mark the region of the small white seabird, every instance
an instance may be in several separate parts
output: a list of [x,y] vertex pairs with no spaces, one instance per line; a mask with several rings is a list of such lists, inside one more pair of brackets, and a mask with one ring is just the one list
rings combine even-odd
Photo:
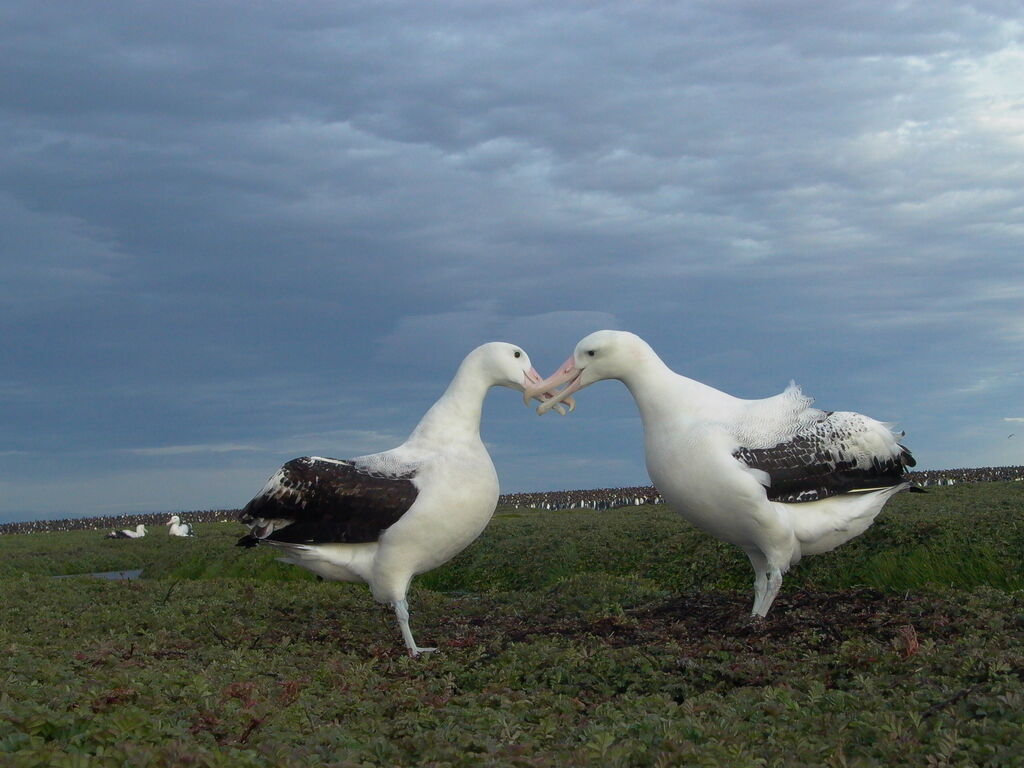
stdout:
[[104,538],[113,539],[135,539],[144,537],[146,534],[146,526],[142,524],[138,524],[134,530],[130,530],[126,529],[113,531],[107,534]]
[[175,537],[194,537],[195,535],[192,525],[189,523],[183,523],[178,515],[174,515],[167,521],[168,531],[168,535]]

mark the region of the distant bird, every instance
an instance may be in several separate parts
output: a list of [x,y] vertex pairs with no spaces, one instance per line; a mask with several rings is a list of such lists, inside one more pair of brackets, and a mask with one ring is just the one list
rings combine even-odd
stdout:
[[108,539],[135,539],[144,537],[146,534],[146,527],[142,523],[136,526],[135,530],[116,530],[109,533],[104,537]]
[[1009,439],[1015,436],[1015,433],[1011,433],[1011,434],[1007,436],[1007,439]]
[[601,379],[621,380],[637,402],[644,428],[647,470],[665,502],[690,522],[714,536],[742,548],[755,570],[753,616],[766,616],[782,584],[782,575],[804,555],[827,552],[865,531],[890,497],[910,487],[903,473],[916,462],[889,426],[858,413],[820,411],[794,382],[780,395],[758,400],[740,399],[671,371],[644,340],[628,332],[598,331],[581,340],[570,358],[551,377],[526,390],[525,397],[565,385],[556,396],[543,402],[537,412],[542,413],[573,393]]
[[194,537],[195,535],[192,525],[189,523],[183,523],[178,515],[174,515],[167,521],[168,531],[168,535],[175,537]]
[[[479,346],[465,358],[445,392],[426,413],[406,441],[390,451],[343,460],[313,456],[294,459],[282,466],[240,513],[241,521],[250,526],[250,534],[238,540],[240,546],[271,545],[283,551],[282,561],[303,567],[326,579],[368,583],[375,600],[392,605],[407,649],[412,657],[435,649],[416,646],[410,629],[407,592],[412,578],[447,562],[477,538],[491,518],[499,495],[498,476],[479,434],[483,399],[492,386],[505,386],[521,391],[541,380],[524,350],[502,341]],[[551,397],[538,391],[537,398]]]

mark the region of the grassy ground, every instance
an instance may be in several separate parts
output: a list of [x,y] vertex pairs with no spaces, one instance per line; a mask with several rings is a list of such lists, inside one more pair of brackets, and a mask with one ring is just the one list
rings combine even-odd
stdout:
[[[415,636],[442,651],[415,661],[404,656],[392,614],[372,603],[365,587],[317,582],[299,569],[274,563],[272,553],[232,548],[241,526],[204,524],[195,540],[171,539],[160,532],[139,541],[104,541],[96,531],[0,537],[0,584],[5,598],[0,630],[0,765],[491,766],[1024,765],[1024,514],[1024,483],[944,487],[895,500],[866,535],[835,552],[809,559],[792,571],[768,620],[758,625],[748,621],[751,574],[744,558],[655,507],[606,512],[502,514],[478,542],[445,567],[419,578],[411,596]],[[145,568],[141,581],[55,580],[54,574]]]

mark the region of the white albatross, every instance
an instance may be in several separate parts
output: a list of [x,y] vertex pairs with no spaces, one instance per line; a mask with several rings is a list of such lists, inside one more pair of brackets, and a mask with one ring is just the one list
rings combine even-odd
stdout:
[[648,473],[667,504],[687,520],[717,538],[740,547],[747,555],[755,571],[753,616],[766,616],[781,586],[783,574],[803,556],[827,552],[864,532],[893,494],[911,487],[904,477],[906,467],[915,465],[914,459],[889,426],[858,413],[822,411],[811,407],[812,401],[794,383],[775,397],[754,400],[740,399],[671,371],[644,340],[629,332],[597,331],[581,340],[572,355],[551,377],[526,390],[524,397],[565,385],[554,398],[544,401],[538,409],[541,414],[576,391],[602,379],[618,379],[628,388],[639,408],[645,435],[645,454]]
[[250,533],[238,541],[240,546],[273,545],[283,552],[282,560],[305,568],[328,580],[367,583],[375,600],[392,605],[408,652],[412,657],[435,649],[416,646],[410,629],[407,591],[413,577],[445,563],[476,539],[490,521],[500,492],[496,471],[480,435],[481,408],[488,389],[498,385],[522,391],[541,380],[523,349],[505,342],[491,342],[474,349],[462,362],[447,389],[422,418],[406,441],[392,450],[345,460],[316,457],[297,458],[284,464],[240,513],[240,520],[250,526]]
[[113,539],[135,539],[145,537],[146,533],[146,526],[143,524],[138,524],[134,530],[126,529],[113,531],[107,534],[104,538]]
[[166,524],[168,527],[168,534],[173,537],[194,537],[195,535],[192,525],[189,523],[183,523],[178,515],[172,515]]

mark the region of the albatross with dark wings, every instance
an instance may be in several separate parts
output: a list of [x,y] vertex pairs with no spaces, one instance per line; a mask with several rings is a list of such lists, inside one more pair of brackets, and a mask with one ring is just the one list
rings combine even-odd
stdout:
[[644,340],[629,332],[599,331],[580,340],[572,356],[552,376],[526,391],[524,397],[563,386],[556,396],[542,403],[537,412],[543,413],[578,390],[604,378],[623,381],[638,405],[644,430],[646,462],[649,475],[667,503],[687,520],[719,539],[739,546],[747,555],[755,571],[753,616],[766,616],[780,588],[783,574],[804,555],[827,552],[865,531],[891,496],[911,486],[904,478],[905,469],[916,462],[889,426],[859,413],[821,411],[792,383],[783,393],[764,399],[740,399],[671,371]]
[[[465,358],[445,392],[427,412],[405,442],[392,450],[345,460],[317,457],[296,458],[283,465],[241,512],[240,519],[250,526],[250,533],[237,542],[242,546],[270,545],[280,549],[283,561],[304,567],[326,579],[367,583],[375,600],[392,605],[408,652],[413,656],[436,649],[416,646],[410,629],[407,593],[412,577],[446,563],[479,536],[491,518],[499,495],[498,475],[479,434],[482,406],[487,390],[496,385],[523,391],[541,380],[521,347],[496,341],[476,348]],[[542,400],[552,396],[539,391],[535,396]]]
[[105,536],[105,538],[112,539],[134,539],[146,537],[146,526],[143,524],[138,524],[134,530],[125,529],[112,531]]

